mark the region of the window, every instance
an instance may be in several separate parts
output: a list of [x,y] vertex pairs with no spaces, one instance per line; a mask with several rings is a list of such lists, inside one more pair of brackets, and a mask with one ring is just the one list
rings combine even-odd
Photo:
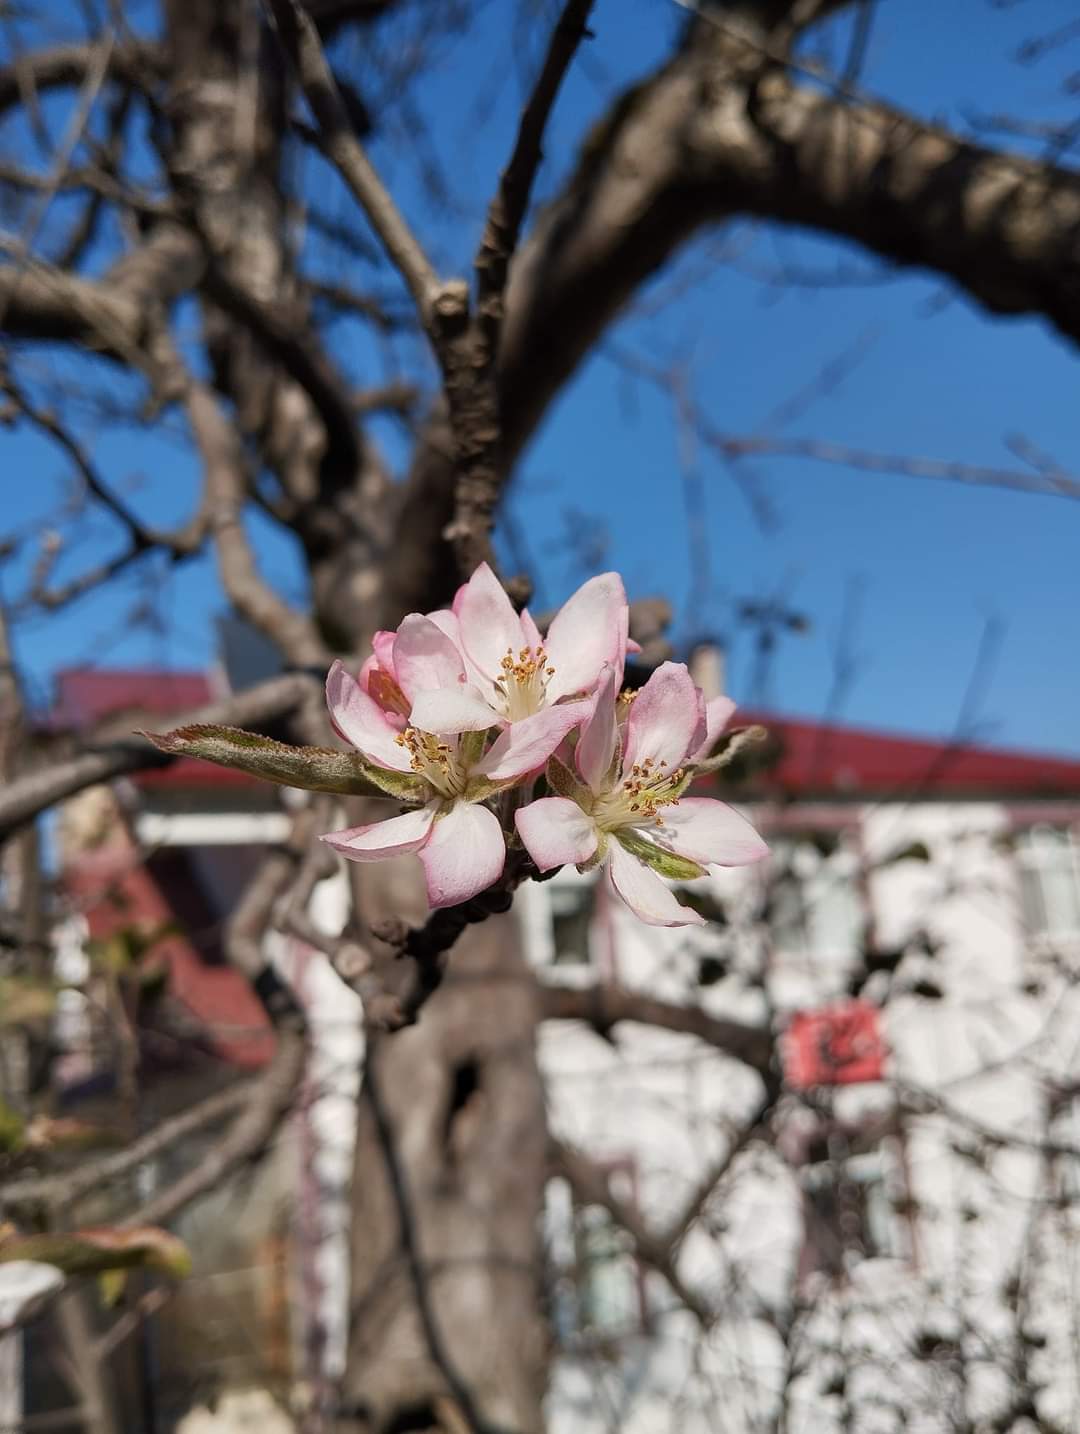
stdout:
[[[604,1344],[647,1333],[644,1275],[630,1236],[603,1206],[578,1203],[565,1181],[557,1180],[549,1185],[547,1212],[553,1281],[552,1318],[556,1338],[565,1347]],[[608,1171],[613,1193],[628,1204],[635,1203],[633,1162],[615,1162]]]
[[839,1279],[854,1263],[875,1258],[907,1259],[910,1253],[909,1233],[901,1210],[909,1205],[901,1160],[894,1142],[883,1142],[872,1150],[809,1162],[799,1170],[804,1205],[804,1244],[799,1276],[821,1273]]
[[1052,938],[1080,937],[1080,844],[1075,833],[1068,828],[1039,824],[1021,833],[1017,845],[1020,874],[1020,893],[1023,921],[1029,934]]
[[859,881],[859,862],[853,844],[838,832],[816,832],[770,840],[772,855],[768,871],[767,919],[774,948],[783,955],[840,964],[854,960],[862,946],[865,921],[863,896]]
[[581,965],[590,963],[590,932],[595,901],[595,882],[590,879],[577,882],[552,882],[549,886],[552,935],[552,962],[561,965]]

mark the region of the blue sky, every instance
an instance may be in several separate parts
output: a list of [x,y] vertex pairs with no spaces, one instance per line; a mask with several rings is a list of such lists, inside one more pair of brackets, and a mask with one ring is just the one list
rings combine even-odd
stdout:
[[[735,618],[740,599],[776,595],[810,617],[810,634],[783,638],[770,677],[769,700],[782,711],[813,716],[826,709],[844,611],[857,591],[857,620],[848,637],[857,661],[840,715],[853,723],[931,734],[953,731],[988,620],[1000,624],[1002,638],[976,713],[979,738],[999,744],[1080,754],[1080,561],[1080,503],[853,471],[787,458],[756,462],[753,482],[777,520],[764,529],[724,469],[699,455],[710,571],[708,600],[690,611],[690,545],[677,435],[667,399],[621,372],[609,350],[637,352],[655,363],[691,354],[693,396],[715,429],[748,434],[831,361],[858,348],[863,356],[843,380],[782,432],[886,452],[1020,468],[1004,440],[1022,433],[1069,473],[1080,474],[1079,356],[1042,321],[989,319],[933,275],[894,275],[878,285],[782,290],[747,277],[745,268],[877,269],[872,259],[845,245],[766,228],[743,227],[703,237],[642,299],[685,285],[655,316],[629,314],[557,403],[522,464],[510,512],[541,569],[543,602],[557,602],[584,576],[571,535],[594,539],[593,559],[622,570],[633,596],[663,591],[676,603],[678,633],[712,634],[728,642],[733,695],[752,698],[750,634]],[[1080,44],[1024,66],[1013,58],[1021,41],[1068,18],[1066,5],[881,0],[863,75],[864,86],[924,115],[964,124],[971,114],[1006,110],[1032,119],[1073,117],[1061,83],[1080,66]],[[374,147],[396,194],[448,273],[465,265],[475,243],[487,193],[507,150],[518,104],[546,32],[541,24],[518,25],[509,0],[487,0],[466,44],[449,45],[421,86],[421,113],[433,122],[433,148],[453,179],[450,203],[434,204],[421,179],[424,151],[392,134]],[[214,650],[213,614],[222,606],[209,560],[152,570],[21,632],[18,655],[40,699],[57,667],[84,662],[204,665]],[[658,61],[683,15],[669,0],[598,0],[588,54],[570,77],[550,131],[541,188],[550,193],[571,163],[580,137],[611,96]],[[199,475],[175,428],[107,432],[81,427],[102,472],[153,522],[184,515]],[[0,528],[21,530],[48,522],[64,482],[64,460],[35,437],[5,434]],[[290,541],[256,520],[253,529],[264,570],[302,602],[301,574]],[[385,355],[357,330],[340,329],[335,347],[358,384],[379,380]],[[105,522],[61,564],[61,574],[116,548],[118,534]],[[163,618],[153,631],[127,632],[126,611],[139,596],[158,598]],[[66,359],[27,350],[28,375],[63,376]],[[345,47],[338,58],[374,92],[370,56]],[[319,167],[311,171],[336,211],[347,215],[350,202]],[[395,463],[405,456],[399,437],[383,433]],[[55,30],[63,30],[70,12],[58,3]]]

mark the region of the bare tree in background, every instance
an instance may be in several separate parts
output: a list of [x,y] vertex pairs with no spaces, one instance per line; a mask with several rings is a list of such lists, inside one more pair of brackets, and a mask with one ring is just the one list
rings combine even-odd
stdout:
[[[875,4],[842,0],[735,0],[687,11],[671,47],[586,136],[562,189],[535,214],[529,203],[559,85],[590,38],[590,0],[522,13],[543,38],[536,74],[486,214],[468,217],[481,236],[471,273],[443,273],[426,236],[413,230],[365,147],[387,125],[422,147],[408,98],[433,54],[467,43],[484,7],[403,0],[162,0],[161,6],[87,5],[29,20],[0,5],[9,58],[0,73],[0,115],[16,138],[0,164],[3,421],[43,434],[71,466],[72,498],[21,591],[8,595],[11,641],[23,623],[71,608],[108,583],[212,555],[225,601],[281,652],[283,674],[193,717],[327,743],[319,680],[336,654],[356,663],[376,630],[440,605],[491,550],[498,508],[540,423],[628,302],[701,233],[737,219],[767,220],[844,238],[884,266],[915,265],[941,277],[991,314],[1039,314],[1068,341],[1080,342],[1080,180],[1068,161],[1075,134],[1024,136],[1027,153],[996,147],[1008,117],[987,118],[984,143],[928,123],[862,93],[858,70]],[[609,991],[600,1006],[538,990],[503,918],[511,887],[423,923],[416,895],[360,871],[353,924],[332,942],[305,923],[306,898],[325,873],[310,837],[330,824],[315,796],[286,851],[269,854],[232,925],[229,953],[259,985],[282,1033],[275,1065],[249,1096],[228,1095],[205,1119],[233,1118],[213,1156],[138,1219],[160,1222],[264,1146],[295,1089],[304,1046],[291,1005],[263,971],[260,938],[274,920],[319,946],[363,996],[371,1033],[356,1158],[350,1357],[343,1393],[344,1429],[532,1434],[539,1428],[551,1348],[540,1299],[539,1221],[550,1153],[534,1041],[539,1020],[588,1017],[604,1032],[623,1019],[675,1029],[712,1044],[760,1075],[764,1100],[746,1131],[760,1131],[778,1094],[769,1032]],[[102,731],[90,745],[30,735],[6,635],[0,646],[0,824],[9,872],[0,935],[11,960],[40,972],[46,937],[33,820],[84,787],[165,759],[125,731]],[[1015,470],[857,452],[779,435],[720,433],[679,380],[631,359],[626,369],[669,394],[696,452],[740,474],[747,458],[787,452],[866,468],[1079,496],[1080,483],[1029,453]],[[172,527],[155,526],[96,458],[96,438],[135,424],[174,435],[187,460],[186,516]],[[306,592],[293,602],[259,573],[252,519],[290,535],[302,557]],[[331,331],[344,318],[384,345],[388,368],[376,381],[353,373]],[[684,1231],[637,1231],[645,1259],[693,1309],[671,1260]],[[108,560],[80,568],[63,547],[80,526],[105,522],[118,537]],[[615,1197],[577,1151],[556,1152],[571,1181],[610,1203]],[[831,23],[850,41],[835,67],[818,59],[812,41]],[[384,94],[352,81],[350,56],[384,62]],[[408,454],[399,476],[381,440],[389,418]],[[86,1421],[99,1434],[110,1428],[104,1395]],[[637,614],[643,641],[658,638],[655,609]],[[512,595],[524,600],[532,572],[506,575]],[[33,535],[11,533],[5,555],[18,555]],[[312,254],[336,254],[333,279]]]

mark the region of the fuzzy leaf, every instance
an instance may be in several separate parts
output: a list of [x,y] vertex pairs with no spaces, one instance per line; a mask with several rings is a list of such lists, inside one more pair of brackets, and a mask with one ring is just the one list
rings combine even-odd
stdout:
[[187,1248],[178,1238],[156,1226],[125,1228],[91,1227],[71,1232],[10,1235],[0,1241],[0,1265],[13,1261],[31,1260],[52,1265],[66,1274],[97,1274],[105,1270],[141,1267],[157,1269],[178,1278],[190,1272],[191,1262]]
[[30,1121],[23,1134],[22,1144],[26,1149],[39,1151],[60,1149],[75,1150],[125,1145],[126,1141],[125,1133],[117,1128],[92,1123],[69,1117],[55,1117],[39,1114]]
[[195,724],[162,734],[140,732],[160,750],[172,755],[196,758],[241,771],[278,784],[308,790],[371,796],[389,795],[405,800],[423,801],[423,786],[413,775],[384,769],[367,761],[360,753],[315,747],[298,747],[240,729],[208,724]]
[[626,851],[664,877],[677,880],[689,880],[706,875],[706,869],[695,862],[675,853],[640,835],[631,828],[621,828],[613,834]]
[[575,801],[587,811],[592,809],[592,793],[558,757],[552,756],[547,763],[546,775],[549,785],[557,795]]

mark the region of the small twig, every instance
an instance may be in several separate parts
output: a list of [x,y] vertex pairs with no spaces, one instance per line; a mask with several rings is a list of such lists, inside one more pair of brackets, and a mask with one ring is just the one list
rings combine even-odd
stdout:
[[[88,787],[122,775],[152,767],[168,765],[174,759],[152,747],[149,741],[133,736],[78,753],[65,761],[54,761],[44,768],[10,783],[0,795],[0,841],[48,807]],[[214,703],[176,719],[178,725],[210,723],[240,726],[258,725],[297,712],[312,697],[314,682],[306,673],[289,673],[223,701]]]
[[299,1087],[307,1050],[306,1036],[295,1022],[281,1024],[277,1034],[277,1049],[269,1067],[247,1092],[247,1101],[228,1131],[192,1170],[119,1223],[121,1227],[164,1224],[199,1196],[216,1187],[237,1168],[253,1159],[264,1150],[291,1104]]
[[432,300],[440,284],[437,274],[372,165],[354,131],[314,23],[305,7],[296,0],[264,0],[316,121],[320,145],[358,201],[389,256],[409,288],[423,323],[427,326]]
[[477,279],[477,315],[491,362],[496,356],[504,305],[503,299],[510,262],[515,252],[536,174],[543,157],[543,137],[558,92],[580,42],[589,34],[586,23],[594,0],[566,0],[550,39],[545,59],[520,119],[514,148],[490,205],[474,265]]

